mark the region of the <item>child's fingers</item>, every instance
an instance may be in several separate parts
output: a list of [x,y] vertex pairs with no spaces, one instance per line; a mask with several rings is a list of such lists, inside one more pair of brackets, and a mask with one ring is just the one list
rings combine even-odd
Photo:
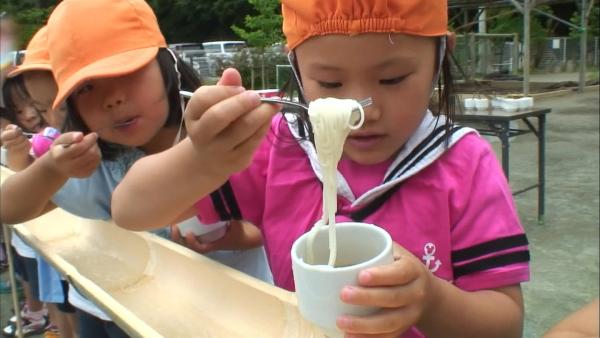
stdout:
[[391,264],[389,264],[363,270],[359,274],[358,279],[360,286],[391,286],[408,284],[419,276],[419,267],[415,266],[415,262],[409,257],[404,256]]
[[209,108],[218,103],[226,99],[245,91],[244,87],[238,86],[202,86],[196,90],[188,102],[185,111],[186,120],[194,121],[200,119]]
[[408,308],[385,309],[373,315],[360,317],[356,316],[343,315],[338,317],[336,323],[339,328],[346,333],[346,337],[398,337],[405,331],[410,328],[417,319],[418,313],[414,309],[407,307]]
[[0,135],[0,139],[4,142],[8,142],[12,140],[20,139],[22,140],[27,138],[23,135],[23,134],[22,130],[16,126],[12,125],[9,125],[4,129]]
[[171,225],[170,234],[171,240],[178,243],[180,242],[182,238],[181,235],[180,231],[177,225]]
[[210,251],[210,247],[207,247],[207,244],[202,243],[198,241],[198,240],[194,235],[193,233],[189,232],[185,235],[185,242],[187,247],[199,253],[203,254]]
[[201,144],[206,144],[211,142],[214,138],[242,116],[250,113],[261,104],[259,95],[255,92],[251,91],[247,91],[224,100],[212,106],[206,111],[193,131],[195,137],[195,141]]
[[[53,149],[57,148],[61,155],[67,158],[73,159],[78,157],[82,155],[97,145],[97,139],[98,137],[96,133],[91,133],[84,136],[80,133],[75,133],[75,135],[71,135],[71,138],[66,138],[66,140],[63,140],[59,137],[54,143]],[[68,140],[72,141],[68,143],[64,141]]]
[[[226,149],[233,149],[238,148],[243,144],[248,142],[257,132],[261,133],[265,126],[270,126],[273,116],[276,115],[280,108],[278,105],[266,104],[261,104],[260,106],[244,115],[235,121],[221,133],[216,137],[219,139],[228,144],[229,145],[225,145]],[[258,140],[262,140],[262,136],[258,136]]]
[[371,287],[349,286],[344,287],[340,293],[340,298],[344,303],[357,305],[386,308],[394,308],[406,306],[415,303],[419,303],[424,296],[423,289],[419,283],[410,283],[406,285],[387,287]]
[[82,132],[68,132],[63,134],[62,134],[55,139],[53,143],[53,145],[60,145],[64,147],[80,142],[83,138],[84,136]]
[[242,86],[242,81],[240,73],[235,69],[233,68],[229,68],[225,69],[220,79],[217,84],[221,86]]

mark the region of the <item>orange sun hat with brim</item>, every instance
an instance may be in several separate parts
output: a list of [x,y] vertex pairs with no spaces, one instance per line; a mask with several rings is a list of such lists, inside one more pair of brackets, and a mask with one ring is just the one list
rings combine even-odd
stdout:
[[385,1],[377,0],[282,0],[283,31],[286,37],[288,49],[293,49],[309,38],[316,36],[332,34],[357,35],[363,33],[401,33],[422,36],[444,36],[447,32],[447,0],[389,0]]
[[80,85],[91,79],[123,76],[142,68],[155,58],[160,48],[168,46],[160,30],[156,16],[145,0],[63,0],[52,13],[48,22],[48,45],[52,70],[58,86],[58,91],[53,107],[57,107]]
[[10,77],[14,77],[28,71],[40,70],[45,71],[51,71],[51,68],[48,50],[47,31],[47,26],[44,26],[36,32],[30,41],[26,49],[25,56],[23,62],[6,76]]

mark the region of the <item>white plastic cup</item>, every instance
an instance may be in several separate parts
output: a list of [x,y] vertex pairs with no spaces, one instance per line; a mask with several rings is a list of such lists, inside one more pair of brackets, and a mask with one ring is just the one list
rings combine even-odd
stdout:
[[487,98],[484,98],[480,99],[475,99],[475,105],[477,110],[488,110],[489,108],[489,101]]
[[315,266],[305,262],[308,233],[304,234],[294,242],[291,252],[293,274],[300,313],[306,319],[318,327],[329,337],[342,337],[343,333],[336,326],[337,317],[344,314],[359,316],[369,315],[378,312],[380,308],[359,306],[343,303],[340,299],[340,292],[345,286],[358,284],[358,273],[367,268],[389,264],[393,263],[392,240],[389,234],[383,229],[371,224],[350,222],[336,224],[337,252],[336,267],[331,267],[327,265],[329,257],[328,227],[322,227],[316,235],[313,246]]
[[177,226],[182,236],[186,236],[190,232],[194,234],[194,236],[198,237],[198,240],[203,243],[207,243],[215,241],[219,239],[224,236],[227,230],[227,222],[219,222],[212,224],[204,224],[199,221],[198,217],[195,216],[177,224]]
[[475,109],[475,99],[471,98],[465,98],[464,101],[464,106],[466,110],[471,110]]
[[508,112],[512,112],[516,111],[519,107],[519,105],[516,101],[516,100],[511,98],[507,98],[503,100],[501,107],[501,109]]
[[533,107],[533,97],[524,97],[519,99],[519,108],[522,109],[528,109]]
[[494,97],[491,101],[491,107],[494,109],[501,109],[502,105],[503,98],[499,97]]

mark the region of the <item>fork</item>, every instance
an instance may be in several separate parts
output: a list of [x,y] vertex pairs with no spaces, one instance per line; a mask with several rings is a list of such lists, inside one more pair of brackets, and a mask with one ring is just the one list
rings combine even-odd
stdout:
[[[281,104],[294,107],[298,107],[304,109],[304,110],[308,110],[308,106],[302,103],[287,100],[270,98],[261,98],[261,102],[268,103],[272,103]],[[364,108],[369,106],[372,105],[373,101],[371,97],[369,97],[362,100],[358,101],[359,105]]]
[[[302,103],[297,102],[288,100],[269,98],[261,98],[261,102],[268,103],[272,103],[281,104],[294,107],[298,107],[308,111],[308,106]],[[357,102],[364,108],[372,105],[373,101],[371,97],[369,97]],[[187,98],[191,98],[193,93],[188,91],[184,91],[180,91],[181,96]]]

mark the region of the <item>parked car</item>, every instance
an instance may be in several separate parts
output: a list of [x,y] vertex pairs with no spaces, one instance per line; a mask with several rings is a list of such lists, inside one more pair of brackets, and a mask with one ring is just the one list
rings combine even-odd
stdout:
[[176,43],[174,44],[169,44],[169,48],[174,51],[180,54],[187,51],[194,51],[201,50],[203,49],[202,44],[198,43]]
[[227,58],[231,58],[233,55],[235,53],[246,47],[246,42],[242,41],[216,41],[212,42],[207,42],[201,43],[208,57],[209,56],[214,56]]

